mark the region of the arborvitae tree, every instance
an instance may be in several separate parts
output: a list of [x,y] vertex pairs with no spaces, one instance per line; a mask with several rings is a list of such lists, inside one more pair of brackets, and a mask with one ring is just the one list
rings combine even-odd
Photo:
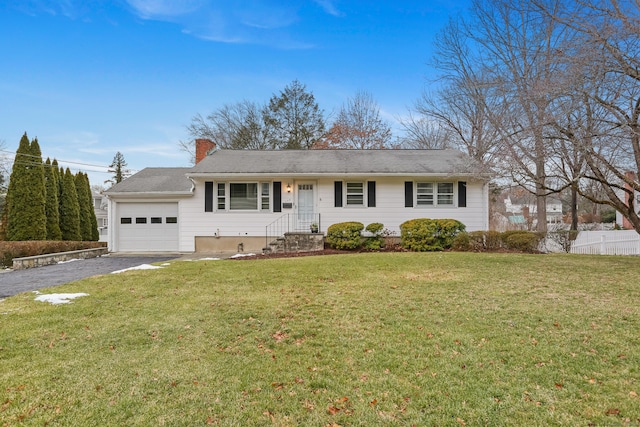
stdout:
[[93,197],[90,183],[88,175],[83,173],[88,196],[90,209],[91,234],[90,241],[99,241],[99,233],[97,220],[95,212],[94,205]]
[[46,210],[47,240],[61,240],[62,238],[59,221],[59,209],[58,194],[59,190],[57,176],[58,175],[57,166],[52,166],[50,159],[48,157],[45,163],[45,179],[46,199],[45,212]]
[[31,227],[31,240],[44,240],[47,236],[46,196],[45,175],[42,154],[37,138],[31,140],[30,151],[32,158],[32,163],[29,168],[29,180],[31,188],[32,198],[33,221]]
[[60,204],[60,226],[63,240],[76,241],[80,241],[82,237],[80,231],[80,211],[74,177],[67,167],[62,180],[62,190]]
[[[58,197],[59,205],[61,204],[62,198],[62,193],[64,177],[65,173],[63,167],[59,167],[58,172],[57,180],[58,184]],[[55,163],[57,167],[57,160],[54,159],[54,163]],[[59,210],[60,212],[60,207]]]
[[6,230],[6,239],[14,241],[31,240],[44,240],[46,235],[45,191],[44,176],[44,167],[42,163],[41,152],[36,138],[30,144],[26,132],[21,139],[14,163],[9,185],[6,207],[6,219],[7,223]]
[[90,195],[84,179],[84,174],[80,172],[77,172],[74,178],[74,182],[76,189],[78,199],[79,211],[79,223],[81,240],[86,241],[90,241],[92,236],[90,216],[93,211],[90,201]]

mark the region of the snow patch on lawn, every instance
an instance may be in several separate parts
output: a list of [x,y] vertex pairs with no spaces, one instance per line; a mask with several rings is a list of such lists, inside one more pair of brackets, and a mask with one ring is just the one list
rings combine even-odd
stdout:
[[239,253],[229,257],[232,258],[238,258],[250,256],[255,256],[255,254],[253,253]]
[[114,271],[110,274],[116,274],[128,271],[135,270],[146,270],[159,269],[164,267],[149,265],[151,264],[143,264],[141,265],[124,269],[120,270]]
[[39,294],[35,299],[35,301],[48,302],[52,304],[67,304],[71,303],[71,300],[80,297],[87,296],[90,294],[84,293],[72,293],[74,294],[68,293],[70,294]]

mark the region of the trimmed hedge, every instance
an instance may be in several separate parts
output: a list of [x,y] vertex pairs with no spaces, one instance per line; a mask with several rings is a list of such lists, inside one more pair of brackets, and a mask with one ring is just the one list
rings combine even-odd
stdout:
[[420,218],[406,221],[400,225],[401,235],[401,244],[403,248],[414,251],[438,251],[451,248],[456,236],[465,230],[465,225],[459,221],[452,219],[438,219]]
[[13,266],[13,258],[17,258],[63,252],[86,249],[105,247],[107,243],[103,242],[69,241],[0,241],[0,266],[7,268]]

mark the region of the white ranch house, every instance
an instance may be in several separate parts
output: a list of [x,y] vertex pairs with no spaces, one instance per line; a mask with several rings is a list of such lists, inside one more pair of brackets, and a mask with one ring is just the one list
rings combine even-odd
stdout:
[[454,218],[465,224],[468,231],[489,229],[488,177],[478,174],[469,157],[456,150],[280,150],[276,151],[214,150],[215,145],[207,140],[197,140],[197,164],[190,168],[147,168],[107,190],[109,222],[108,247],[111,252],[203,252],[234,251],[241,247],[246,251],[261,251],[268,239],[288,231],[309,232],[311,223],[317,223],[322,234],[334,223],[357,220],[365,225],[375,222],[383,223],[385,228],[398,234],[400,223],[413,218]]

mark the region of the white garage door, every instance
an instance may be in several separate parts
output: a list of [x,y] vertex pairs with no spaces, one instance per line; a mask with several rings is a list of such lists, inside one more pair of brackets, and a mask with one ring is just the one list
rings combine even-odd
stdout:
[[116,225],[118,229],[117,235],[118,241],[118,251],[128,252],[132,251],[139,252],[177,252],[179,247],[178,240],[178,203],[118,203]]

